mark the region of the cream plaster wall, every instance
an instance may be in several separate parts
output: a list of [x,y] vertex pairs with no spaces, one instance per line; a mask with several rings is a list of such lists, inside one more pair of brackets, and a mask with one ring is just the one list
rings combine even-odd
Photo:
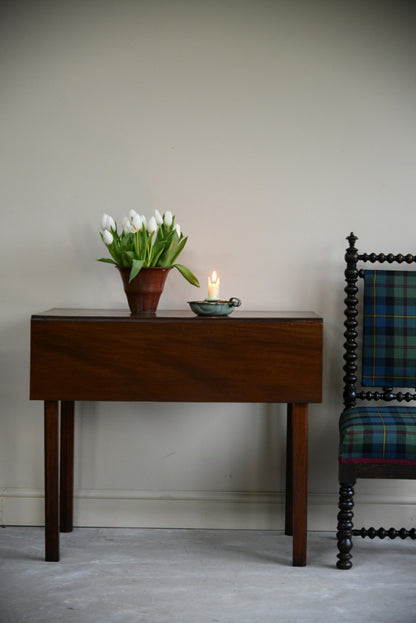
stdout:
[[[132,207],[141,212],[172,210],[190,239],[181,259],[199,275],[203,285],[213,267],[221,273],[223,296],[240,296],[245,309],[312,309],[322,314],[325,322],[324,403],[310,408],[310,528],[334,529],[337,500],[337,421],[341,403],[343,256],[346,235],[353,229],[367,249],[415,252],[414,215],[415,189],[416,102],[414,16],[407,2],[248,0],[170,0],[34,2],[3,3],[0,25],[0,260],[1,282],[0,329],[0,521],[9,524],[43,523],[42,404],[28,401],[30,313],[54,307],[125,307],[125,299],[115,270],[94,260],[105,253],[97,231],[103,211],[121,219]],[[228,527],[281,527],[285,428],[281,405],[78,404],[76,442],[76,495],[75,522],[79,525],[146,525]],[[399,501],[405,521],[414,519],[416,486],[377,483],[370,503],[358,511],[369,520]],[[187,300],[205,295],[205,284],[200,295],[176,273],[170,276],[160,307],[185,310]]]

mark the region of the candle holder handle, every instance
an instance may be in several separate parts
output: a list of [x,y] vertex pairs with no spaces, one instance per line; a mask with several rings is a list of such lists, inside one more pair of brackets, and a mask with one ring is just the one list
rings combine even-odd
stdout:
[[231,297],[228,302],[229,306],[232,307],[237,307],[241,306],[241,301],[239,298],[235,297]]

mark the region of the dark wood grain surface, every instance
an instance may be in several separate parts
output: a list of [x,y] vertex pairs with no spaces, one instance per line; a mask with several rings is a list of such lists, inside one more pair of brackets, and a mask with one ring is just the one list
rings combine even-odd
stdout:
[[53,310],[48,314],[32,316],[31,347],[31,399],[52,400],[84,400],[247,402],[321,402],[322,323],[316,315],[266,314],[256,316],[242,315],[224,318],[197,317],[183,314],[136,318],[105,312],[89,314]]

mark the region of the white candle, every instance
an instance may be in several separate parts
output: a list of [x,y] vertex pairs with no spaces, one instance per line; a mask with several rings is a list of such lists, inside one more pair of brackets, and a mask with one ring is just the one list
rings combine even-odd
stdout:
[[220,279],[215,270],[214,270],[210,276],[208,278],[208,300],[218,300],[219,298]]

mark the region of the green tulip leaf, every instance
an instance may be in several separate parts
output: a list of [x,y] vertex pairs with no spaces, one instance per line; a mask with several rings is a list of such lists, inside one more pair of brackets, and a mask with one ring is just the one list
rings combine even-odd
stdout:
[[133,259],[132,263],[132,267],[130,273],[129,279],[129,283],[135,278],[140,271],[143,266],[145,260],[141,260]]
[[200,288],[200,284],[197,278],[192,272],[192,271],[183,265],[181,264],[175,264],[174,266],[190,284]]

